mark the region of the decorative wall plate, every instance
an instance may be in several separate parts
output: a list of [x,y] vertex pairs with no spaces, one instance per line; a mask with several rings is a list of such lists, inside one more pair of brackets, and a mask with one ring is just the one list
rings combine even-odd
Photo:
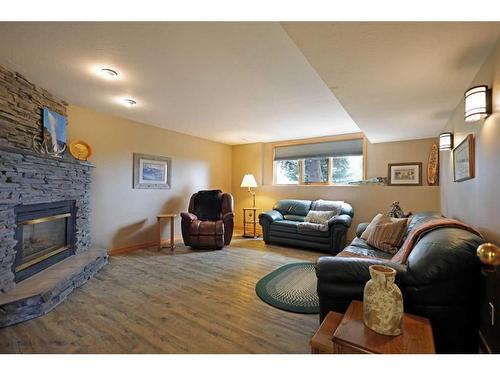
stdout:
[[437,185],[439,177],[439,149],[437,143],[435,143],[431,146],[431,150],[429,156],[427,168],[427,181],[429,185]]
[[93,151],[91,146],[85,142],[80,140],[76,140],[72,142],[71,143],[69,149],[70,152],[72,156],[79,160],[87,161],[92,155]]

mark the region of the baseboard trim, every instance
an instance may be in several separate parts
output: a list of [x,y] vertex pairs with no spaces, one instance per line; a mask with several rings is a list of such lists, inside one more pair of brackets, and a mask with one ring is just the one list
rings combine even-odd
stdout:
[[[108,255],[111,256],[130,252],[138,250],[146,249],[152,247],[158,247],[158,241],[149,241],[143,243],[122,247],[112,249],[108,251]],[[183,244],[183,240],[182,237],[174,237],[174,243],[175,245],[179,244]],[[162,243],[163,247],[167,248],[169,244],[169,239],[162,238]]]
[[109,256],[111,256],[130,252],[138,250],[144,249],[155,246],[158,246],[158,241],[151,241],[143,243],[122,247],[111,249],[108,253]]
[[[234,226],[234,232],[237,236],[238,235],[242,236],[244,232],[244,230],[243,226]],[[256,229],[256,233],[258,236],[262,236],[262,230],[260,226],[257,226]]]

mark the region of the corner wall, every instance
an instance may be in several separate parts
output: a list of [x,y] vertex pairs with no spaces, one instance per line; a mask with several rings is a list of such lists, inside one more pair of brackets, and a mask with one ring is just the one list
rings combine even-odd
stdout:
[[477,227],[486,240],[500,245],[500,41],[492,54],[482,66],[469,87],[477,85],[486,84],[492,89],[493,99],[493,114],[483,121],[468,123],[464,122],[464,104],[463,100],[458,104],[448,123],[443,131],[452,131],[454,135],[454,145],[456,146],[470,133],[475,134],[475,178],[460,182],[453,182],[453,160],[451,151],[441,152],[440,170],[441,192],[441,209],[446,216],[453,217]]
[[[91,229],[93,245],[101,246],[113,250],[144,244],[151,245],[157,239],[156,230],[156,215],[163,213],[187,211],[190,196],[198,190],[219,188],[226,192],[231,190],[231,167],[232,151],[230,146],[104,114],[70,104],[68,108],[68,140],[82,139],[92,146],[94,153],[90,161],[96,166],[91,187]],[[172,157],[172,188],[168,190],[132,189],[133,173],[133,153],[140,153]],[[179,215],[175,222],[175,237],[181,236]],[[164,238],[168,238],[168,228],[165,228]]]
[[355,229],[360,222],[370,221],[377,213],[387,211],[392,202],[398,200],[404,209],[415,212],[426,210],[439,211],[439,186],[426,186],[426,167],[431,145],[438,140],[433,138],[412,141],[392,142],[374,144],[368,143],[367,148],[367,178],[387,175],[388,163],[397,162],[423,162],[423,186],[411,187],[383,186],[377,185],[345,186],[279,186],[273,185],[272,155],[273,143],[262,143],[233,146],[232,191],[235,198],[235,226],[241,228],[243,224],[242,207],[251,207],[252,203],[250,194],[240,186],[244,174],[251,173],[255,176],[259,186],[256,190],[256,206],[264,210],[270,210],[277,200],[286,199],[315,199],[342,200],[351,204],[355,212],[353,223],[348,233],[348,239],[355,238]]

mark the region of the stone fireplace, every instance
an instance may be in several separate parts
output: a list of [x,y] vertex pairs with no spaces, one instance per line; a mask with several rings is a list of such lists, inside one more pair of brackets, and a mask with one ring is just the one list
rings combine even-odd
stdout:
[[67,153],[60,158],[39,154],[33,151],[33,139],[40,140],[42,133],[42,109],[46,107],[66,116],[66,103],[34,85],[17,73],[11,72],[0,66],[0,327],[12,324],[44,314],[61,302],[74,288],[82,284],[107,263],[106,250],[90,248],[90,195],[91,173],[94,167],[91,163],[76,160]]

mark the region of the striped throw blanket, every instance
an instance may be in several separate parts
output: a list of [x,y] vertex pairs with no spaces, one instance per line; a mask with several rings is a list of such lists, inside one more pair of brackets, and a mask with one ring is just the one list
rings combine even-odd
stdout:
[[473,227],[457,220],[446,218],[436,218],[425,222],[415,227],[411,230],[403,244],[397,253],[392,258],[390,262],[402,264],[406,264],[408,258],[411,252],[420,239],[428,233],[434,230],[442,228],[457,228],[465,230],[475,234],[481,237],[481,234]]

